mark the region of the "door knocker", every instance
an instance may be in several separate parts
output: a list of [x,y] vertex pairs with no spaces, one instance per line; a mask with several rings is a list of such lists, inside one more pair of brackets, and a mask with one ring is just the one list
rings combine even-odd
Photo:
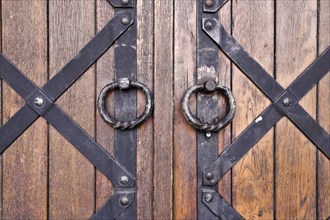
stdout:
[[[151,93],[149,89],[142,83],[125,78],[122,78],[117,81],[109,84],[104,87],[101,91],[98,100],[98,106],[100,115],[105,122],[113,128],[123,130],[132,129],[140,125],[150,117],[153,107],[153,101]],[[133,88],[137,88],[142,90],[146,98],[146,106],[144,112],[137,118],[133,120],[129,121],[119,121],[113,117],[109,115],[105,107],[105,99],[108,94],[113,90],[118,89],[123,90],[127,90]]]

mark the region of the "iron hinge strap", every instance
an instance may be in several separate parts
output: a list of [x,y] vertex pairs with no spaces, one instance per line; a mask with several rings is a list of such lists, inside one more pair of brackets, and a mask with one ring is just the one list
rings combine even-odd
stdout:
[[[118,181],[117,175],[119,176],[126,175],[130,177],[127,187],[136,185],[134,177],[125,170],[123,166],[116,161],[109,155],[86,133],[54,103],[43,98],[48,95],[44,93],[42,97],[40,91],[36,85],[34,90],[27,100],[27,104],[20,109],[4,126],[0,128],[0,139],[1,153],[25,130],[39,117],[42,116],[87,158],[95,166],[111,180],[112,180],[114,185],[122,186]],[[23,87],[32,83],[27,77],[24,82],[22,80],[19,86]],[[38,97],[45,102],[40,105],[33,102],[37,99],[34,97]],[[13,74],[21,73],[16,67],[12,66]],[[0,52],[0,57],[8,62],[7,65],[11,64]],[[44,108],[47,109],[45,114]],[[13,133],[14,130],[18,133]]]
[[[312,122],[309,128],[303,127],[301,123],[296,122],[300,120],[291,119],[288,113],[291,112],[297,111],[296,109],[301,107],[298,102],[314,85],[326,75],[330,68],[330,65],[328,61],[330,58],[330,49],[328,48],[325,52],[321,54],[317,60],[313,63],[285,90],[256,62],[232,36],[227,33],[222,25],[218,22],[214,20],[215,24],[212,30],[203,30],[216,42],[219,47],[243,72],[246,75],[271,99],[275,105],[275,109],[283,116],[287,116],[329,159],[330,155],[330,150],[328,146],[329,140],[329,134],[310,116],[304,111],[298,111],[303,115],[299,115],[301,120],[304,119]],[[268,118],[262,117],[262,119],[267,121]],[[253,139],[259,140],[254,137],[250,137]],[[251,132],[251,130],[246,130],[247,132]],[[209,168],[208,170],[204,172],[209,172]]]
[[[289,88],[285,90],[258,64],[232,36],[227,33],[222,25],[214,18],[207,16],[202,19],[203,30],[219,47],[243,72],[248,77],[256,84],[273,103],[212,163],[203,173],[203,186],[210,186],[215,185],[224,175],[229,170],[233,167],[235,163],[239,160],[265,135],[267,131],[275,125],[283,116],[287,116],[329,159],[330,152],[329,143],[329,134],[297,103],[322,77],[326,75],[330,68],[329,59],[329,48],[294,81]],[[231,208],[224,212],[219,212],[219,206],[222,207],[223,200],[218,199],[217,202],[209,202],[203,203],[222,219],[230,219],[231,216],[238,214],[235,209]],[[218,9],[227,1],[209,0],[205,0],[204,10],[206,12],[205,7],[211,7],[207,6],[207,2],[213,2],[212,6]],[[216,197],[220,196],[215,191]]]
[[202,189],[202,201],[203,203],[208,209],[222,220],[244,220],[244,218],[227,202],[225,200],[222,196],[218,195],[220,194],[214,190],[206,189]]
[[132,8],[136,5],[135,0],[106,0],[115,8]]
[[[273,86],[269,88],[260,86],[259,80],[263,80],[260,74],[260,78],[256,77],[252,74],[263,72],[266,78],[270,75],[264,71],[260,65],[251,64],[251,62],[256,63],[245,51],[243,47],[239,45],[237,41],[224,30],[223,26],[216,21],[217,23],[211,32],[204,29],[209,35],[218,45],[236,64],[250,79],[255,79],[254,82],[266,94],[271,97],[273,104],[252,123],[208,168],[204,172],[204,185],[212,185],[220,180],[225,173],[239,160],[244,156],[247,151],[262,138],[261,133],[266,133],[266,130],[274,126],[277,121],[285,115],[295,123],[298,128],[329,158],[330,150],[328,145],[329,141],[329,134],[310,116],[305,112],[298,102],[312,87],[317,82],[325,76],[330,69],[330,65],[328,61],[330,58],[330,50],[329,48],[312,64],[285,90],[272,78],[268,79]],[[310,122],[309,126],[303,123],[299,123],[296,114],[302,118],[305,123],[308,121]],[[206,179],[205,176],[208,173],[213,173],[215,179]],[[236,51],[234,55],[229,44],[234,46]],[[252,66],[258,66],[258,69],[248,69]],[[296,85],[304,83],[304,89]],[[274,88],[279,88],[282,90],[271,90]],[[243,60],[248,60],[246,64]],[[278,98],[275,94],[280,94]],[[240,54],[239,58],[236,54]],[[294,88],[299,88],[298,91]],[[267,122],[267,124],[262,124]]]
[[[136,177],[136,163],[137,141],[137,131],[134,127],[141,123],[150,115],[152,108],[150,92],[143,84],[136,82],[137,74],[137,54],[136,50],[137,40],[137,26],[136,23],[131,25],[124,35],[115,42],[114,59],[115,69],[114,67],[116,81],[105,86],[102,90],[99,97],[99,113],[106,123],[116,129],[115,134],[115,145],[114,147],[116,159],[131,173]],[[134,119],[136,116],[136,107],[137,103],[136,98],[136,91],[129,89],[133,86],[137,86],[143,90],[147,98],[150,108],[147,107],[149,113],[144,115],[144,119],[140,121],[140,123],[136,123],[139,119]],[[122,219],[137,219],[137,205],[136,200],[124,195],[119,197],[119,201],[126,200],[127,204],[121,204],[127,207],[119,214],[115,218],[119,220]],[[115,99],[115,111],[116,119],[110,117],[105,108],[105,94],[108,94],[110,90],[109,88],[116,87],[117,84],[119,88],[114,91]],[[101,219],[112,219],[111,210],[114,210],[114,203],[108,201],[95,215],[100,216]],[[121,0],[121,4],[125,1],[131,3],[132,7],[124,10],[132,13],[133,18],[124,18],[121,20],[122,24],[126,24],[132,19],[136,20],[136,0]],[[114,13],[120,13],[124,9],[116,8]],[[136,186],[129,189],[134,191],[136,190]],[[120,189],[116,188],[117,193]],[[113,197],[109,200],[112,201]]]
[[[204,15],[203,8],[205,5],[203,0],[197,1],[197,39],[196,58],[197,69],[196,73],[197,85],[190,87],[186,92],[182,104],[183,111],[187,120],[197,129],[197,189],[197,215],[198,219],[204,219],[215,220],[219,218],[207,207],[203,201],[203,172],[211,162],[217,158],[218,152],[218,136],[216,132],[223,126],[218,123],[222,120],[215,121],[219,116],[218,98],[214,98],[213,88],[217,87],[218,79],[217,69],[219,69],[218,48],[202,29],[201,19]],[[193,91],[200,90],[206,92],[209,88],[211,90],[207,93],[197,93],[197,113],[196,120],[190,120],[194,118],[189,116],[189,98]],[[214,13],[212,14],[206,14],[210,18],[218,18],[218,14]],[[217,186],[212,186],[208,188],[217,194]]]
[[89,219],[94,220],[115,219],[116,219],[132,205],[136,199],[136,192],[132,191],[119,191],[117,190],[113,196],[107,201],[103,207],[107,207],[106,208],[102,208]]
[[216,13],[221,7],[225,5],[228,0],[201,0],[204,2],[203,7],[203,12],[208,13]]
[[[126,169],[109,155],[70,118],[54,104],[54,101],[74,83],[113,43],[118,38],[134,23],[134,17],[132,13],[118,13],[65,67],[41,89],[36,86],[22,73],[1,54],[0,59],[1,63],[0,76],[22,96],[28,103],[19,110],[5,125],[0,128],[0,147],[2,152],[25,130],[41,115],[51,124],[91,162],[95,166],[109,178],[116,187],[135,187],[135,178]],[[122,16],[131,17],[130,22],[124,25],[121,22]],[[119,181],[122,176],[127,177],[127,181],[123,184]]]

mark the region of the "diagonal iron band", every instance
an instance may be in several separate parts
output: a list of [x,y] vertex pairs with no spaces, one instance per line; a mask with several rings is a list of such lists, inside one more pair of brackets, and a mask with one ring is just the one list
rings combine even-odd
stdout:
[[[133,22],[133,15],[130,13],[118,13],[73,59],[48,82],[42,89],[52,102],[53,102],[77,80],[115,41],[118,38],[126,31]],[[0,77],[20,95],[27,101],[32,93],[34,92],[37,86],[32,82],[11,63],[4,55],[0,53]],[[0,129],[0,152],[2,152],[15,140],[16,140],[25,129],[37,119],[38,115],[34,115],[35,119],[32,119],[32,113],[28,116],[24,117],[23,112],[28,112],[24,106],[3,126]],[[124,16],[129,16],[131,18],[131,24],[124,26],[120,24],[120,19]]]
[[[133,81],[127,78],[122,78],[117,81],[109,84],[104,87],[101,91],[98,100],[98,104],[99,112],[102,118],[107,124],[116,129],[125,130],[129,130],[134,128],[138,126],[148,119],[152,113],[153,105],[153,99],[150,90],[142,83],[135,81]],[[144,112],[137,118],[133,120],[125,122],[119,121],[113,117],[109,115],[106,109],[105,104],[105,100],[107,95],[113,90],[117,89],[124,90],[128,90],[132,88],[132,87],[137,88],[142,90],[146,98],[146,106]]]
[[90,219],[91,220],[96,220],[115,219],[119,216],[135,201],[135,196],[136,198],[135,192],[131,191],[116,191],[114,195],[106,202],[104,206],[93,215]]
[[[22,107],[5,125],[0,128],[0,152],[2,152],[15,140],[41,115],[53,126],[98,169],[117,187],[126,188],[135,186],[135,178],[117,161],[116,161],[69,117],[58,107],[54,103],[59,96],[64,92],[94,63],[134,22],[134,18],[133,13],[126,13],[117,13],[113,19],[53,78],[41,89],[40,89],[31,81],[0,52],[0,77],[6,81],[16,92],[24,98],[27,104]],[[119,179],[124,176],[128,179],[123,184]],[[120,22],[124,16],[129,23]]]
[[135,192],[127,191],[124,192],[120,191],[116,191],[114,195],[108,200],[102,208],[89,219],[92,220],[98,220],[111,219],[115,219],[129,207],[135,200]]
[[221,218],[219,219],[226,220],[244,220],[244,219],[230,204],[225,201],[225,199],[220,196],[216,191],[208,189],[202,189],[202,200],[203,204],[204,204],[217,216]]
[[228,0],[203,0],[204,3],[203,8],[203,12],[208,13],[214,13],[218,11],[221,7],[225,5]]
[[[330,68],[330,50],[329,48],[324,52],[285,90],[258,64],[232,36],[228,34],[222,25],[216,19],[203,19],[204,30],[216,43],[219,47],[264,93],[268,97],[274,102],[230,145],[204,172],[203,185],[213,185],[217,183],[234,164],[240,160],[283,116],[286,116],[330,159],[330,152],[329,143],[330,141],[329,134],[297,103],[313,86],[327,74]],[[205,23],[209,23],[206,28]],[[307,122],[309,126],[306,126]]]

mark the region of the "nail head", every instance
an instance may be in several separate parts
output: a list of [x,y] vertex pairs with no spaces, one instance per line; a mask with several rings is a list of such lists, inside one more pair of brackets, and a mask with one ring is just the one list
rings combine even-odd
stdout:
[[34,104],[40,107],[41,106],[44,104],[44,99],[41,97],[36,97],[34,101]]
[[125,196],[124,196],[120,198],[120,204],[123,206],[127,206],[129,203],[129,199]]

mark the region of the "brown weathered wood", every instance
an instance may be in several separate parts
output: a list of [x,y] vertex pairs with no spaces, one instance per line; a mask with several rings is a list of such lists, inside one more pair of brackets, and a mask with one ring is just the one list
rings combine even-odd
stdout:
[[[153,219],[153,148],[153,120],[150,119],[142,124],[137,133],[137,219]],[[151,91],[153,88],[153,33],[153,0],[145,0],[137,2],[137,47],[137,77],[138,81],[144,83]],[[145,107],[145,96],[139,91],[137,99],[138,103],[138,114],[142,113]]]
[[197,187],[196,164],[197,160],[196,156],[196,134],[195,130],[187,121],[184,117],[181,106],[182,99],[185,92],[189,87],[195,85],[196,63],[196,1],[175,1],[174,52],[174,103],[175,107],[174,116],[174,197],[174,219],[197,219]]
[[[276,125],[276,219],[316,219],[316,214],[316,148],[288,119],[284,118]],[[276,76],[279,83],[285,88],[307,67],[316,59],[317,55],[316,45],[317,27],[317,0],[312,0],[308,1],[302,0],[297,1],[277,1],[276,22],[277,37],[276,42]],[[316,113],[316,92],[315,87],[299,102],[311,116],[315,117]]]
[[[93,214],[94,208],[94,192],[95,188],[94,169],[93,165],[59,134],[55,129],[51,128],[49,136],[49,215],[50,219],[77,219],[88,218]],[[95,5],[93,1],[79,1],[73,0],[67,1],[55,0],[49,2],[49,48],[50,52],[49,56],[51,77],[55,75],[68,61],[74,57],[77,53],[95,34]],[[91,67],[84,75],[81,79],[76,82],[57,102],[62,109],[70,116],[88,133],[93,137],[94,135],[94,119],[95,92],[94,94],[95,74],[94,67]]]
[[[5,151],[3,155],[3,219],[45,219],[47,215],[47,124],[43,119],[38,119],[28,130]],[[26,74],[32,80],[40,87],[47,81],[47,26],[46,1],[2,1],[2,52]],[[5,123],[25,102],[8,86],[4,83],[3,94],[3,122]]]
[[173,214],[172,211],[173,206],[172,197],[173,191],[172,187],[173,177],[173,162],[173,122],[173,72],[173,0],[154,0],[154,42],[155,46],[154,59],[154,74],[155,88],[154,95],[155,99],[154,120],[154,219],[171,219]]
[[[233,169],[232,191],[233,195],[233,205],[245,219],[273,219],[273,130],[270,130],[252,150],[248,152],[244,158],[237,163]],[[233,1],[233,35],[248,52],[266,69],[268,73],[273,74],[274,45],[273,41],[274,33],[274,1]],[[233,126],[233,138],[235,138],[271,103],[252,82],[241,72],[235,66],[233,69],[233,91],[236,97],[237,108]]]
[[[229,59],[219,50],[219,59],[218,72],[217,76],[220,84],[226,86],[227,88],[231,88],[231,63]],[[218,186],[218,190],[220,194],[227,202],[231,203],[231,177],[232,173],[230,170],[219,182]],[[230,32],[231,28],[231,3],[229,0],[221,9],[218,14],[219,20],[224,27]],[[231,142],[231,125],[228,125],[227,127],[219,131],[218,140],[218,148],[219,154],[227,147],[228,147]],[[222,98],[220,104],[225,107],[221,108],[225,110],[226,103],[224,98]]]
[[[96,95],[98,96],[103,87],[109,83],[114,82],[114,59],[113,46],[97,61],[96,70]],[[99,144],[109,153],[114,157],[114,129],[105,123],[100,116],[98,110],[96,112],[96,139]],[[112,196],[114,188],[112,186],[111,182],[100,172],[96,170],[96,210],[102,207],[108,199]],[[97,8],[97,22],[97,31],[100,31],[111,19],[114,15],[114,11],[111,5],[105,0],[99,0],[96,2]],[[113,100],[114,96],[112,95],[107,99],[108,108],[112,115],[114,115]]]
[[[2,80],[0,77],[0,124],[2,127],[3,123],[2,106],[2,96],[3,92],[2,87]],[[2,185],[3,179],[3,171],[2,173],[3,167],[3,157],[1,153],[0,158],[0,189],[2,189],[3,189]],[[0,217],[3,218],[3,195],[2,190],[0,190]],[[0,49],[2,53],[2,31],[0,28]],[[2,13],[2,7],[0,3],[0,10]],[[0,16],[1,20],[2,22],[2,16]]]
[[[330,216],[330,162],[320,151],[318,154],[318,178],[318,219],[325,219]],[[330,91],[329,87],[330,83],[330,72],[319,82],[318,101],[318,120],[321,126],[330,134],[330,107],[329,103],[330,97]],[[329,23],[330,19],[330,1],[320,1],[319,20],[319,54],[323,52],[326,48],[330,46],[330,27]]]

